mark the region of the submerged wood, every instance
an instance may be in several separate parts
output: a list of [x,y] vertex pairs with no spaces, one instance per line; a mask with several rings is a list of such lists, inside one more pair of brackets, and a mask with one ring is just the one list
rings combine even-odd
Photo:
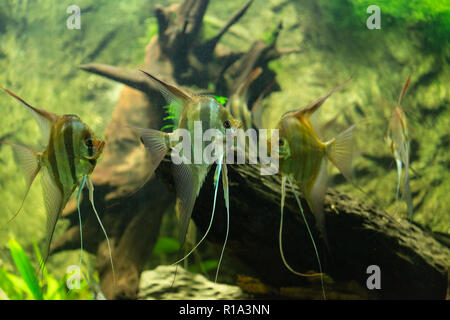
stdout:
[[[330,189],[326,195],[325,204],[326,224],[330,249],[328,253],[314,224],[314,219],[304,198],[302,204],[321,255],[325,273],[331,277],[333,281],[327,283],[326,288],[329,297],[352,293],[353,297],[389,299],[445,299],[448,282],[448,269],[450,265],[450,251],[418,226],[405,219],[397,221],[382,210],[366,205],[362,199],[354,199],[345,194]],[[316,289],[314,298],[321,299],[320,281],[314,281],[294,275],[288,271],[282,262],[278,246],[278,235],[280,219],[281,179],[279,175],[261,176],[259,165],[229,165],[228,170],[230,185],[230,232],[226,253],[235,257],[252,269],[251,276],[274,288],[301,287]],[[293,194],[288,188],[286,199],[283,239],[285,256],[291,266],[298,271],[318,270],[317,262],[311,242]],[[213,192],[212,175],[209,175],[197,199],[192,216],[200,233],[205,232],[209,223]],[[226,211],[223,201],[223,193],[219,191],[214,223],[208,237],[209,241],[221,246],[225,237]],[[369,276],[366,269],[373,264],[379,266],[381,271],[381,290],[369,290],[365,284]],[[161,165],[159,174],[170,186],[171,180],[167,178],[171,164],[166,161]]]

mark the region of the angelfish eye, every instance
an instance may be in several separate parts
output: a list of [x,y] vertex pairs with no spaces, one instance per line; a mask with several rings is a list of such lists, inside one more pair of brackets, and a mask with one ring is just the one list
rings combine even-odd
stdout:
[[282,147],[285,145],[285,139],[284,138],[280,138],[279,142],[279,146]]
[[93,147],[93,140],[91,138],[87,138],[85,141],[85,145],[88,147]]
[[231,122],[229,120],[225,120],[223,123],[224,128],[228,129],[231,128]]

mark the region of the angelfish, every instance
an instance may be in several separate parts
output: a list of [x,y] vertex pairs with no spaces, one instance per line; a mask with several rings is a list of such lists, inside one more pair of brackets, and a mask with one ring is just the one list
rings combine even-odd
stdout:
[[248,107],[248,91],[251,84],[259,77],[262,72],[262,67],[258,67],[249,74],[248,79],[239,85],[228,100],[226,106],[230,111],[231,114],[238,119],[242,119],[244,131],[252,127],[252,114]]
[[[233,118],[228,109],[222,105],[212,96],[191,94],[161,80],[142,70],[141,71],[152,79],[168,103],[176,110],[175,114],[179,114],[178,119],[173,119],[176,123],[176,130],[171,133],[167,133],[151,129],[136,128],[141,134],[141,139],[148,152],[150,159],[150,173],[152,174],[169,151],[174,159],[174,150],[179,143],[177,138],[174,138],[180,128],[189,133],[190,143],[190,150],[185,150],[183,156],[192,160],[191,155],[200,151],[202,155],[208,146],[202,140],[203,134],[209,129],[214,129],[220,132],[222,136],[235,135],[238,129],[242,127],[242,122]],[[172,165],[177,196],[176,209],[180,221],[179,244],[183,247],[196,198],[213,163],[206,163],[203,158],[200,162],[195,163],[195,159],[189,163],[178,161]],[[214,178],[214,199],[210,223],[205,234],[197,244],[186,256],[174,263],[180,262],[190,255],[206,237],[211,227],[214,216],[219,182],[221,177],[223,186],[225,202],[227,213],[227,230],[216,274],[216,282],[229,232],[229,196],[226,157],[226,151],[222,147],[223,153],[217,154],[216,167]],[[195,131],[201,121],[201,132]],[[220,140],[211,142],[220,144]],[[201,142],[201,149],[197,147]]]
[[[27,147],[7,142],[1,142],[12,147],[13,151],[26,178],[27,187],[25,196],[19,209],[9,221],[13,219],[21,210],[32,184],[40,172],[47,218],[46,241],[40,264],[42,268],[48,258],[50,246],[57,222],[63,210],[77,187],[79,188],[77,204],[80,221],[80,234],[81,232],[81,217],[79,209],[79,202],[82,190],[87,184],[90,201],[102,229],[106,237],[109,250],[110,246],[108,237],[95,208],[93,196],[94,187],[90,177],[105,146],[105,142],[96,137],[92,130],[76,115],[66,115],[60,116],[34,107],[7,89],[3,90],[16,99],[29,110],[39,124],[44,138],[48,143],[44,151],[36,152]],[[110,257],[113,270],[112,258],[110,249]],[[81,239],[81,250],[83,249]]]
[[404,175],[402,199],[406,201],[409,217],[411,220],[413,216],[413,208],[411,192],[409,182],[409,157],[410,143],[408,135],[408,128],[405,114],[401,106],[401,101],[407,90],[410,80],[410,76],[409,76],[402,90],[396,106],[394,108],[391,104],[386,103],[390,108],[392,113],[389,121],[389,125],[386,137],[387,144],[389,145],[394,156],[397,168],[398,178],[396,193],[396,201],[399,197],[403,166],[405,171]]
[[325,96],[314,101],[305,107],[284,114],[276,127],[279,131],[279,158],[280,171],[282,178],[281,216],[279,236],[279,246],[283,262],[290,271],[301,276],[313,276],[318,274],[302,274],[292,269],[288,264],[284,256],[282,248],[282,235],[283,213],[287,181],[290,184],[301,212],[314,247],[319,266],[323,290],[323,282],[322,269],[317,249],[303,211],[299,197],[294,187],[294,181],[304,196],[315,218],[316,224],[328,248],[323,207],[327,181],[327,161],[331,162],[347,179],[351,181],[351,162],[353,150],[353,136],[355,124],[334,138],[326,142],[320,140],[316,131],[311,124],[310,117],[326,100],[330,96],[350,79],[337,87]]

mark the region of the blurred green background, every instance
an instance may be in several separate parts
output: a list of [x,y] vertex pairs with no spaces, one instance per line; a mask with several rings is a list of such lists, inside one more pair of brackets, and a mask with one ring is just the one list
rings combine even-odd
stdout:
[[[449,194],[450,190],[450,153],[449,65],[450,1],[293,0],[255,0],[247,13],[222,40],[221,44],[236,50],[247,50],[253,40],[266,39],[280,19],[284,26],[279,39],[278,47],[302,49],[300,53],[285,55],[269,65],[276,72],[282,91],[271,94],[264,102],[264,126],[273,127],[283,112],[303,106],[327,92],[352,75],[352,80],[323,105],[318,121],[323,122],[337,117],[336,123],[327,134],[331,137],[352,123],[359,122],[357,141],[358,151],[354,164],[356,181],[370,196],[361,193],[334,171],[330,184],[360,199],[401,216],[406,214],[406,205],[395,202],[396,168],[384,139],[390,110],[382,102],[382,98],[392,104],[396,102],[407,77],[411,74],[411,84],[402,103],[408,117],[411,140],[411,186],[416,215],[414,221],[433,231],[450,234]],[[131,0],[127,1],[79,0],[75,2],[81,9],[81,30],[69,30],[66,26],[66,9],[74,1],[22,0],[1,0],[0,5],[0,86],[10,89],[33,105],[58,114],[77,113],[100,137],[107,126],[117,100],[121,85],[77,69],[80,64],[91,62],[104,63],[132,69],[143,63],[145,45],[156,32],[154,5],[166,6],[179,1]],[[8,246],[8,239],[15,238],[29,254],[33,253],[33,242],[42,242],[45,228],[45,216],[40,183],[34,183],[20,216],[0,231],[0,269],[17,274]],[[5,93],[0,93],[0,139],[23,144],[40,151],[44,145],[37,125],[29,113]],[[0,145],[0,226],[4,225],[19,207],[25,193],[25,182],[9,147]],[[212,0],[205,18],[204,37],[212,36],[242,5],[242,1],[233,0],[225,1]],[[57,254],[49,259],[48,270],[58,279],[64,277],[66,265],[78,263],[78,251]],[[166,249],[158,249],[149,266],[173,262],[167,255],[174,247],[172,229],[162,225],[160,245]],[[365,22],[368,16],[365,9],[373,3],[381,7],[381,30],[367,30]],[[57,226],[56,236],[64,231],[66,225],[62,219]],[[214,268],[214,261],[206,261],[207,268]],[[165,224],[174,224],[173,218],[165,218]]]

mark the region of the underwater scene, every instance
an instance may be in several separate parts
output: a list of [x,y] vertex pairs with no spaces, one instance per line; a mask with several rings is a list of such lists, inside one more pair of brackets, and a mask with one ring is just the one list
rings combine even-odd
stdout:
[[450,1],[437,0],[416,1],[402,0],[227,0],[131,0],[127,1],[87,0],[0,0],[0,279],[0,300],[326,300],[449,299],[450,251]]

